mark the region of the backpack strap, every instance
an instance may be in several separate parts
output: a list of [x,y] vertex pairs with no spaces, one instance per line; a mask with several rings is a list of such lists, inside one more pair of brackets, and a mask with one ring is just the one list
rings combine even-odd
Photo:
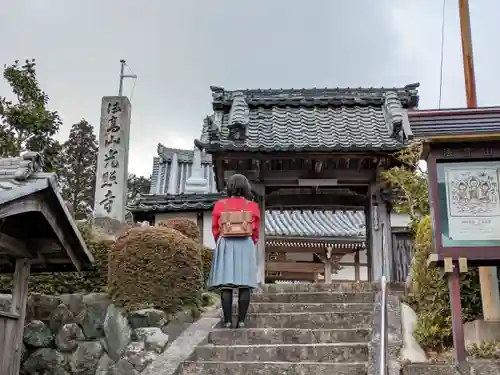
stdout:
[[249,202],[246,198],[245,201],[244,205],[242,209],[242,211],[245,211]]
[[221,200],[224,206],[225,206],[226,212],[229,212],[230,211],[228,206],[227,201],[228,200],[225,199]]

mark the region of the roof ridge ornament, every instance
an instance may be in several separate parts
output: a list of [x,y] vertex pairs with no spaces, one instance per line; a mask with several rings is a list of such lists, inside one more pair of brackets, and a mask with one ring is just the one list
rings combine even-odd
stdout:
[[202,159],[203,157],[201,148],[195,147],[194,152],[192,167],[192,172],[190,177],[186,180],[185,185],[185,193],[207,193],[209,188],[209,184],[207,179],[205,178],[204,173],[202,167]]
[[244,92],[240,91],[232,92],[232,103],[231,108],[229,114],[229,118],[228,127],[230,132],[229,136],[233,139],[241,140],[245,139],[246,135],[247,126],[249,122],[249,107]]
[[403,107],[398,95],[395,91],[387,91],[384,95],[383,111],[390,136],[401,143],[405,143],[411,138],[412,134],[409,124],[407,112]]
[[43,158],[41,154],[37,152],[27,151],[18,158],[18,167],[14,174],[14,179],[18,181],[23,181],[28,179],[34,173],[43,171],[43,164],[44,166]]

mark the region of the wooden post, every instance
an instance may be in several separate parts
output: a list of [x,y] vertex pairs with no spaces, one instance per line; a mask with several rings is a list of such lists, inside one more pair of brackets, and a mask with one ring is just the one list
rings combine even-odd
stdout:
[[460,279],[459,267],[457,263],[453,263],[452,272],[447,273],[449,287],[451,310],[453,337],[456,363],[461,364],[466,361],[466,353],[465,346],[464,331],[461,313]]
[[324,266],[325,264],[325,273],[324,282],[328,284],[330,284],[332,281],[332,265],[329,259],[325,259]]
[[17,259],[13,281],[12,301],[9,313],[0,313],[0,341],[0,355],[0,374],[5,375],[18,375],[21,363],[23,334],[24,325],[28,292],[28,281],[31,262],[26,259]]
[[[464,71],[467,105],[468,108],[477,108],[477,99],[473,55],[469,5],[469,0],[459,0],[459,9],[462,47]],[[479,273],[483,312],[484,319],[492,321],[500,321],[500,295],[497,278],[497,267],[479,267]]]
[[465,80],[467,103],[467,108],[477,108],[477,100],[474,69],[473,54],[470,19],[469,2],[468,0],[459,0],[459,9],[461,33],[462,48]]

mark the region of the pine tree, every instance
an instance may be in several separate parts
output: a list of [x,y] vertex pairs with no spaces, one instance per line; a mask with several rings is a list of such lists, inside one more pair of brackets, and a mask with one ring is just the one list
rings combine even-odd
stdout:
[[60,167],[59,174],[62,190],[62,194],[67,203],[71,206],[75,219],[82,219],[87,217],[93,211],[98,148],[98,143],[92,127],[86,120],[82,119],[79,123],[73,125],[70,132],[68,140],[64,143],[59,163]]

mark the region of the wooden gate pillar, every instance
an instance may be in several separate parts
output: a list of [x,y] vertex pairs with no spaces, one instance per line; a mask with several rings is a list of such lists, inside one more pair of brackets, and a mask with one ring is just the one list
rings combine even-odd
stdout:
[[22,353],[23,332],[26,313],[26,308],[28,292],[28,281],[31,262],[27,259],[16,259],[15,274],[14,272],[13,283],[12,299],[9,312],[4,312],[0,311],[0,374],[5,375],[18,375],[20,370]]

